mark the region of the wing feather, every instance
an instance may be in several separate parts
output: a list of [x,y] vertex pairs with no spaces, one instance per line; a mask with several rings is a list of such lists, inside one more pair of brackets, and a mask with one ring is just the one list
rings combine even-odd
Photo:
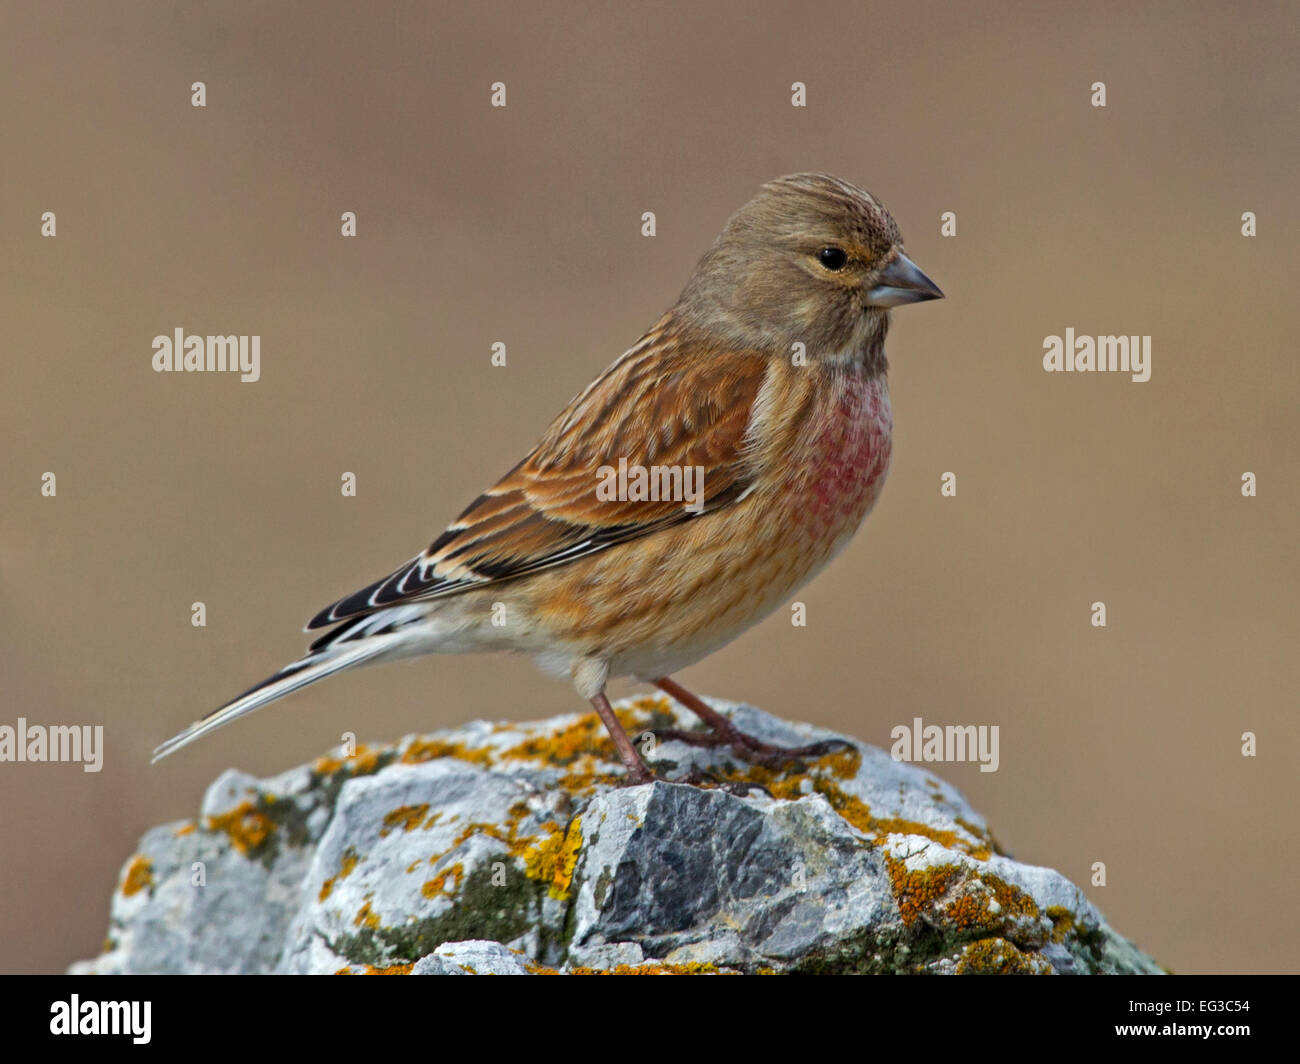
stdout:
[[745,445],[752,411],[769,366],[766,357],[755,351],[723,349],[673,325],[667,317],[566,407],[529,455],[470,505],[428,549],[386,577],[320,611],[308,625],[310,630],[345,621],[395,604],[436,598],[563,564],[698,517],[679,498],[648,501],[599,499],[596,492],[601,467],[636,466],[700,467],[703,472],[703,514],[725,507],[746,493],[756,473]]

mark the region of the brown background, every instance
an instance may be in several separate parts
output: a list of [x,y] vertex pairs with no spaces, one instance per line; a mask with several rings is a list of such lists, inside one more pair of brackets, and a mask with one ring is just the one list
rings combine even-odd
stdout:
[[[1295,970],[1287,910],[1299,872],[1295,818],[1297,579],[1296,21],[1292,4],[1049,5],[809,4],[690,5],[54,4],[0,6],[0,94],[6,161],[0,176],[0,408],[1,722],[104,724],[106,770],[91,776],[74,765],[0,765],[0,969],[53,971],[98,949],[117,872],[147,826],[193,815],[204,786],[229,765],[268,775],[317,756],[348,730],[379,741],[480,717],[538,717],[581,708],[568,686],[539,678],[525,659],[435,658],[338,677],[150,768],[153,744],[299,653],[310,613],[409,557],[532,444],[552,415],[668,306],[727,215],[770,177],[822,168],[872,189],[895,213],[912,254],[949,298],[896,312],[889,346],[897,433],[890,484],[862,535],[804,594],[810,624],[795,630],[782,612],[683,677],[689,685],[887,744],[891,726],[912,719],[1001,725],[1002,770],[943,765],[1018,858],[1055,867],[1086,887],[1092,861],[1107,862],[1109,886],[1086,889],[1118,929],[1179,972]],[[175,329],[262,335],[262,381],[151,372],[151,337]],[[1065,330],[1153,335],[1153,380],[1044,374],[1041,340]],[[339,237],[341,211],[358,211],[360,236]],[[940,499],[939,475],[958,472],[959,497]],[[508,109],[487,106],[494,80],[508,83]],[[958,237],[939,237],[941,211],[957,211]],[[1092,601],[1108,603],[1110,627],[1089,626]],[[58,238],[38,236],[43,210],[57,211]],[[358,473],[359,497],[340,497],[341,471]],[[508,343],[508,369],[488,365],[494,340]],[[1240,497],[1242,471],[1259,475],[1259,498]],[[642,211],[658,212],[658,237],[639,236]],[[208,83],[208,108],[190,107],[192,81]],[[1239,756],[1244,730],[1259,734],[1259,757]],[[1088,105],[1093,81],[1107,82],[1108,108]],[[1259,215],[1258,238],[1238,234],[1245,209]],[[789,106],[794,80],[808,83],[808,108]],[[43,471],[58,473],[57,499],[38,494]],[[208,628],[189,625],[194,600],[208,604]]]

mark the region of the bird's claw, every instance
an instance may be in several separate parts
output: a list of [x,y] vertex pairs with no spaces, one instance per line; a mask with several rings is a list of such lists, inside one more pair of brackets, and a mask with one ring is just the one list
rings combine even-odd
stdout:
[[692,746],[713,748],[726,745],[737,758],[773,769],[804,758],[817,758],[831,754],[855,749],[854,743],[841,739],[832,739],[797,747],[785,747],[768,744],[733,727],[726,731],[669,729],[658,732],[656,737],[661,741],[677,740]]

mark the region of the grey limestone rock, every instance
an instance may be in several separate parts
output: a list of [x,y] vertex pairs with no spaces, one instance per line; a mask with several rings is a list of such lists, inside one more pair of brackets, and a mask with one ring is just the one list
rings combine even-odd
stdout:
[[[703,769],[722,781],[756,784],[747,794],[664,782],[627,788],[596,716],[573,715],[525,724],[474,722],[461,728],[327,757],[266,780],[228,771],[208,789],[198,819],[147,831],[113,895],[106,952],[70,968],[79,973],[311,973],[514,974],[560,972],[1160,973],[1161,967],[1113,931],[1079,888],[1051,869],[1022,864],[1003,854],[985,822],[957,791],[932,774],[864,744],[776,771],[740,762],[728,752],[671,741],[655,745],[649,759],[663,775]],[[630,733],[648,745],[658,730],[697,724],[690,712],[663,699],[635,699],[616,707]],[[714,702],[743,728],[773,743],[798,744],[843,736],[777,719],[747,706]]]

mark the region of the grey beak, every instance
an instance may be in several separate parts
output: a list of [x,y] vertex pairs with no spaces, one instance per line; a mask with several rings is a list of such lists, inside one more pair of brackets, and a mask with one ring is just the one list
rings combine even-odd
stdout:
[[877,284],[868,291],[866,302],[869,306],[887,308],[945,297],[943,293],[931,279],[927,277],[911,259],[900,250],[878,277]]

